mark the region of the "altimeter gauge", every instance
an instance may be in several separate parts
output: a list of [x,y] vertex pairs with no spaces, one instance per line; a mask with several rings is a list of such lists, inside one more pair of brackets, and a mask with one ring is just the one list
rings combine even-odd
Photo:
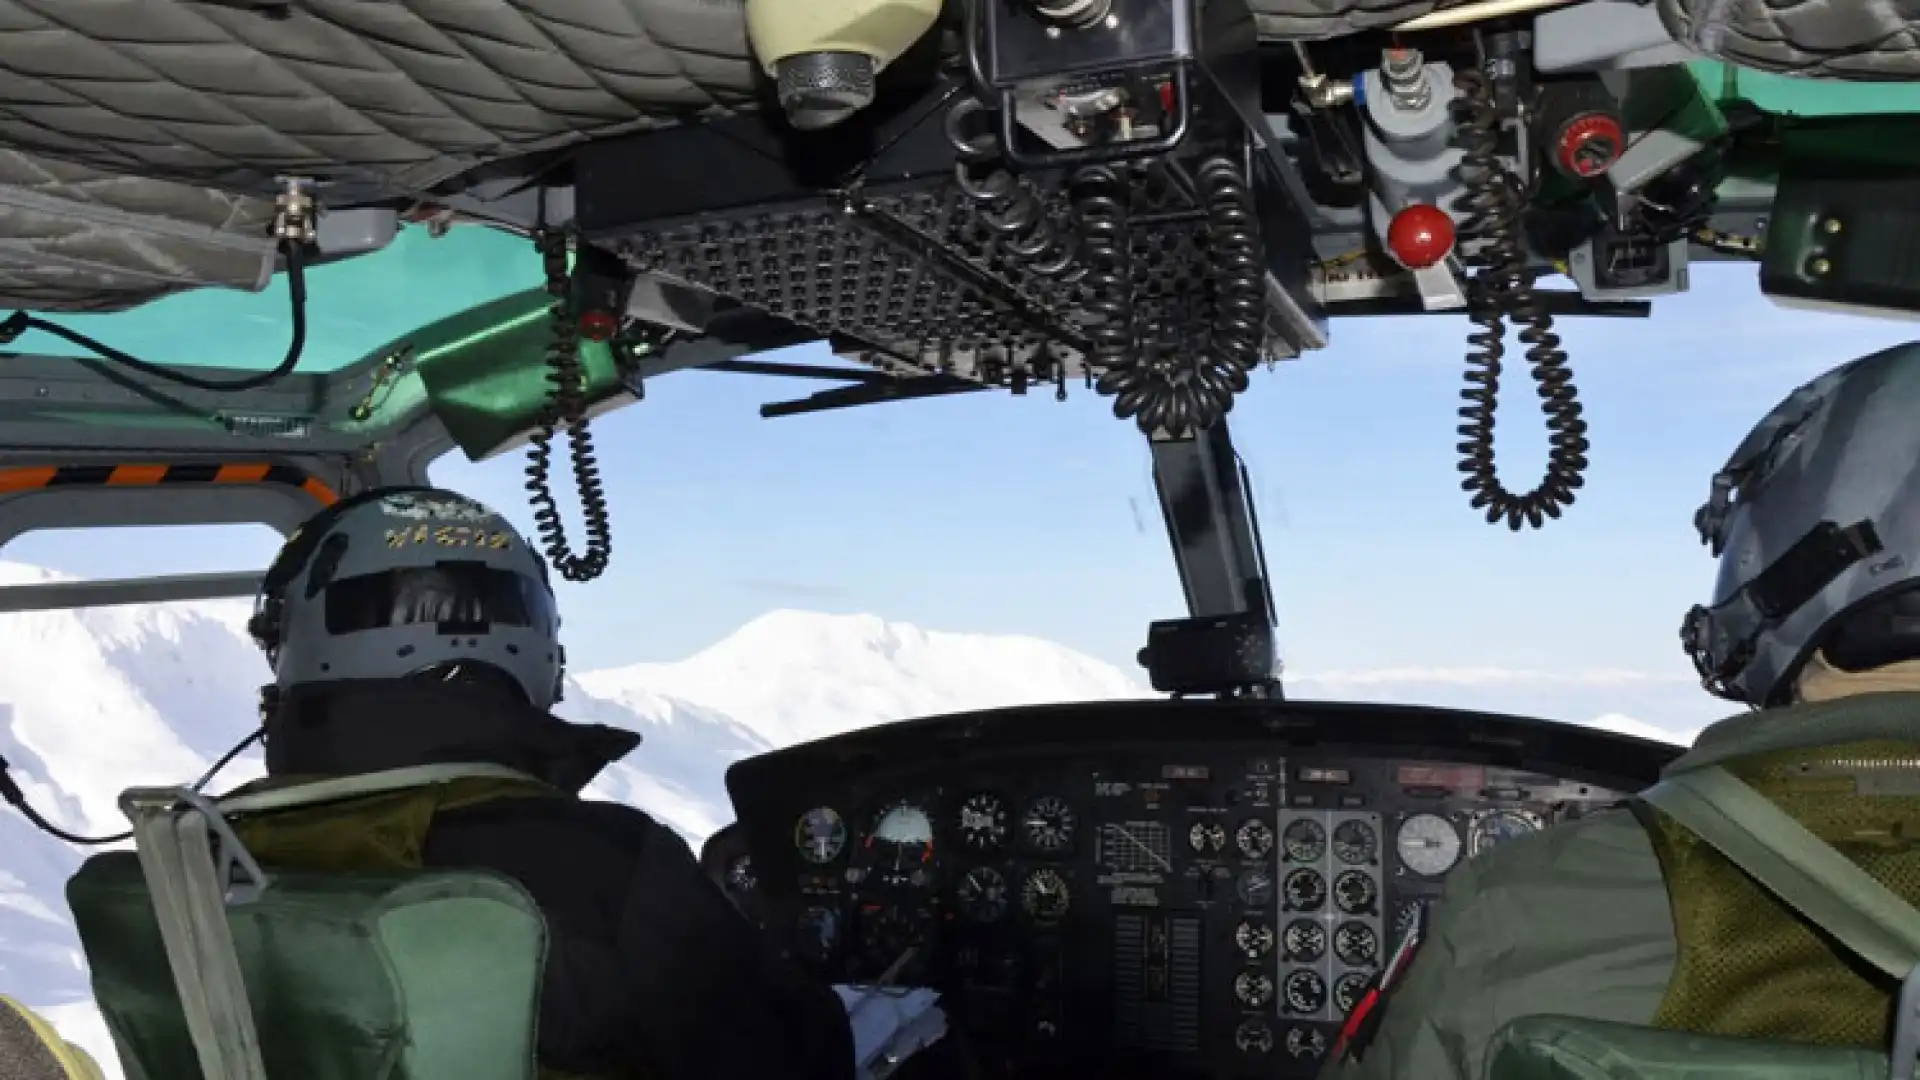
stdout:
[[957,816],[957,831],[962,845],[967,849],[979,852],[997,851],[1005,842],[1008,831],[1008,814],[1003,800],[989,793],[976,793],[965,798],[959,806]]

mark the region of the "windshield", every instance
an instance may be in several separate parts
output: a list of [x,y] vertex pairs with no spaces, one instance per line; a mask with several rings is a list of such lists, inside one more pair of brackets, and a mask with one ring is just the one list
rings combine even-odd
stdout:
[[[410,332],[448,316],[542,284],[540,261],[527,240],[488,228],[462,226],[437,239],[420,227],[409,227],[381,252],[313,268],[308,273],[308,339],[296,371],[323,374],[346,366]],[[53,321],[151,362],[249,372],[271,370],[284,359],[289,343],[289,303],[285,278],[280,276],[262,293],[213,290],[184,293],[120,314],[53,316]],[[51,335],[29,332],[17,344],[21,350],[59,356],[87,356],[92,354]]]

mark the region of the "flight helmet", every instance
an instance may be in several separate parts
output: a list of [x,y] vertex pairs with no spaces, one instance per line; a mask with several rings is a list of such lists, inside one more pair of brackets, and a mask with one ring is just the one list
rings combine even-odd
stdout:
[[1695,528],[1721,564],[1711,606],[1695,606],[1683,620],[1681,639],[1709,692],[1761,708],[1791,702],[1799,672],[1816,649],[1854,670],[1920,655],[1920,568],[1920,343],[1909,343],[1845,364],[1797,388],[1756,425],[1713,478],[1709,500],[1695,513]]
[[490,668],[518,687],[533,707],[545,711],[561,698],[565,656],[558,640],[559,618],[543,561],[504,518],[485,506],[460,494],[424,487],[374,489],[343,500],[320,512],[292,535],[265,576],[248,629],[273,668],[279,690],[321,683],[402,678],[425,671]]

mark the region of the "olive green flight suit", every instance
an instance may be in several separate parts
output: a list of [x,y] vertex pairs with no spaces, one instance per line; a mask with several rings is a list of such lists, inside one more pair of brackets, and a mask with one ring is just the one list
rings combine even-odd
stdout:
[[[1501,1027],[1520,1017],[1551,1014],[1651,1026],[1676,970],[1678,944],[1667,889],[1652,841],[1638,819],[1625,809],[1607,811],[1510,842],[1453,870],[1443,900],[1431,914],[1427,937],[1404,976],[1383,1003],[1380,1025],[1360,1060],[1339,1063],[1330,1080],[1481,1080],[1490,1039]],[[1734,716],[1705,730],[1691,751],[1667,767],[1667,775],[1762,754],[1891,739],[1920,743],[1920,692],[1870,694]]]

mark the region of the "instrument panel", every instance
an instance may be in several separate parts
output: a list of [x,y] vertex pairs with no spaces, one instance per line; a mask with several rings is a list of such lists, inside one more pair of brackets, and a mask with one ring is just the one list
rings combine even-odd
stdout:
[[1009,1076],[1097,1067],[1106,1075],[1303,1076],[1316,1072],[1341,1023],[1461,863],[1558,823],[1603,809],[1653,780],[1677,748],[1544,722],[1433,710],[1269,702],[1119,702],[1016,710],[896,724],[741,762],[728,775],[741,826],[723,886],[754,915],[779,948],[826,981],[934,986],[956,1030],[988,1075]]

